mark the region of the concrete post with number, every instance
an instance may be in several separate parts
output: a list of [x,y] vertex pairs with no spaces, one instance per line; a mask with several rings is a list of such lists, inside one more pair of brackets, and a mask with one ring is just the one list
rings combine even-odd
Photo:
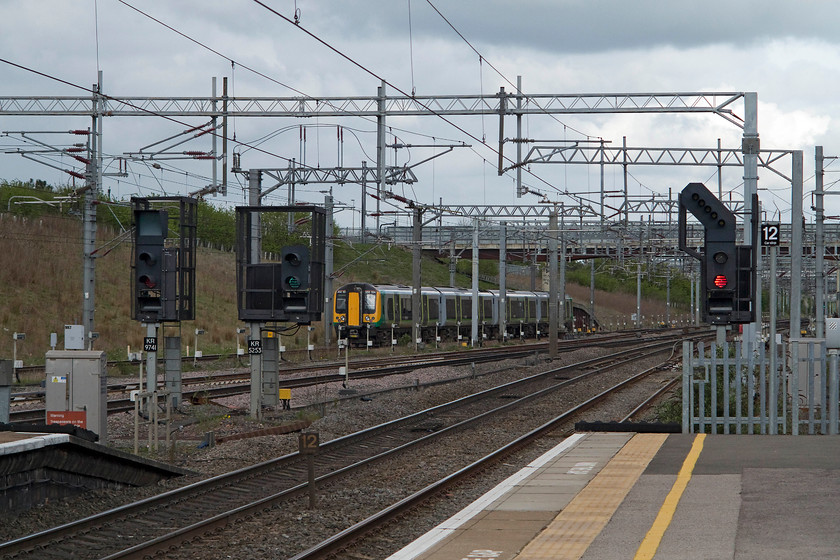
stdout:
[[144,338],[144,351],[146,354],[146,391],[151,393],[157,390],[156,377],[157,347],[157,324],[146,324],[146,335]]
[[248,352],[250,360],[250,371],[251,381],[250,386],[251,390],[250,407],[251,416],[255,418],[261,418],[262,406],[262,363],[261,356],[262,352],[261,323],[250,323],[250,335],[248,339]]

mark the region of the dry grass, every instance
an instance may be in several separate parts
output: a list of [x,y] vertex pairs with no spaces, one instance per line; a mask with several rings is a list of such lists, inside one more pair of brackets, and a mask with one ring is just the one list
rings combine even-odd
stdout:
[[[611,325],[631,324],[631,315],[636,313],[636,296],[631,294],[606,292],[596,289],[595,300],[595,315],[602,325]],[[644,326],[649,326],[656,321],[665,319],[667,309],[666,302],[662,301],[643,298],[641,302],[641,311]],[[588,307],[590,299],[590,288],[570,283],[567,287],[567,291],[577,303]],[[672,308],[671,315],[672,321],[676,320],[678,316],[687,315],[687,310]]]
[[[62,217],[47,217],[27,220],[0,213],[0,252],[8,264],[0,268],[1,303],[0,308],[0,356],[12,357],[12,332],[26,332],[26,339],[17,343],[17,357],[27,364],[43,363],[44,353],[49,349],[50,333],[58,333],[58,348],[63,348],[64,325],[82,323],[82,259],[81,222],[77,219]],[[93,347],[105,350],[111,359],[123,359],[129,346],[133,351],[141,348],[144,331],[138,322],[131,320],[130,281],[131,244],[123,243],[97,259],[95,285],[95,329],[101,336]],[[195,327],[205,329],[211,335],[202,343],[222,347],[236,348],[234,254],[208,251],[199,251],[198,266],[209,273],[198,280],[196,314],[203,319],[199,322],[185,322],[181,328],[186,345],[191,343]],[[97,248],[113,237],[113,232],[99,230]]]
[[18,359],[29,361],[36,353],[40,354],[49,348],[49,332],[63,333],[64,325],[79,322],[81,318],[81,293],[82,279],[80,222],[69,219],[48,218],[27,220],[0,213],[0,252],[6,264],[0,268],[0,283],[3,303],[0,307],[0,324],[4,328],[0,340],[0,353],[5,357],[12,356],[12,332],[26,332],[27,339],[18,343]]
[[[0,308],[0,356],[11,359],[13,352],[13,332],[26,332],[26,339],[17,343],[17,357],[27,365],[43,363],[45,352],[50,349],[50,333],[58,333],[58,349],[63,348],[63,326],[82,322],[82,225],[80,220],[67,217],[46,217],[32,220],[0,213],[0,252],[7,265],[0,268],[1,303]],[[235,266],[235,254],[200,247],[197,253],[196,298],[196,321],[183,321],[179,326],[166,327],[166,335],[181,335],[183,349],[195,347],[195,329],[203,329],[207,333],[199,338],[199,349],[206,353],[233,352],[237,344],[236,328],[243,325],[237,320]],[[131,276],[131,246],[129,241],[112,249],[96,261],[95,299],[95,329],[100,335],[93,347],[107,352],[109,359],[125,359],[127,350],[140,350],[145,330],[131,316],[130,282]],[[302,328],[296,337],[284,338],[284,344],[290,348],[306,345],[306,331]],[[114,237],[115,232],[99,229],[97,248]],[[311,337],[312,344],[323,341],[323,324],[318,324]]]
[[[604,327],[631,325],[631,316],[636,313],[636,298],[635,294],[608,292],[595,289],[595,315]],[[641,305],[641,312],[643,319],[643,326],[650,326],[661,320],[665,320],[667,308],[665,301],[655,299],[642,298]],[[590,299],[590,287],[577,284],[569,283],[566,287],[566,292],[576,303],[588,308]],[[530,290],[531,286],[530,277],[522,276],[510,276],[507,281],[508,287],[515,289]],[[683,316],[687,316],[689,310],[680,308],[672,307],[671,316],[672,322]],[[543,289],[538,280],[537,289]]]
[[[49,350],[50,333],[58,333],[58,348],[63,348],[64,325],[82,323],[82,253],[80,220],[72,217],[48,217],[27,220],[0,212],[0,252],[6,265],[0,268],[0,327],[0,357],[12,358],[12,332],[26,332],[26,340],[17,343],[17,357],[28,365],[43,363],[45,351]],[[199,248],[197,255],[196,320],[181,322],[182,347],[194,349],[196,328],[207,331],[199,340],[199,347],[205,354],[234,351],[237,343],[236,328],[243,325],[237,320],[235,272],[235,257],[233,253]],[[131,319],[130,282],[131,248],[129,243],[123,243],[96,260],[96,293],[95,328],[101,335],[94,348],[105,350],[110,359],[124,359],[128,348],[139,351],[145,331],[140,324]],[[398,270],[410,271],[410,266],[389,264],[391,257],[400,262],[411,257],[405,251],[393,249],[375,254],[371,262],[358,262],[356,269],[336,281],[336,286],[355,280],[371,281],[371,270],[378,266],[393,273]],[[600,292],[596,293],[596,314],[603,324],[619,318],[629,321],[630,314],[635,312],[635,296]],[[644,316],[665,315],[665,303],[660,301],[643,301],[642,308]],[[287,348],[303,347],[307,341],[307,330],[302,328],[293,336],[282,338]],[[588,305],[589,287],[569,285],[567,290],[577,302]],[[424,276],[434,279],[434,273],[448,277],[445,265],[424,261]],[[530,278],[509,277],[508,286],[513,289],[530,289]],[[309,342],[316,345],[323,342],[325,326],[321,323],[316,325]],[[97,248],[114,237],[115,233],[99,229]],[[167,335],[177,334],[177,327],[167,327]]]

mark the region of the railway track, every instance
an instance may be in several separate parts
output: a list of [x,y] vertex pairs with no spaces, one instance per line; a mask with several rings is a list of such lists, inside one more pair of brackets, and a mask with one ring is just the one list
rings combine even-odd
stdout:
[[[519,358],[547,351],[548,342],[534,342],[515,346],[481,348],[449,352],[426,353],[417,355],[392,355],[381,357],[353,358],[348,376],[352,379],[372,378],[405,373],[413,370],[444,365],[453,366],[499,360],[501,355],[506,359]],[[205,376],[182,377],[183,396],[184,400],[209,400],[242,394],[250,391],[250,373],[246,370],[229,372],[214,372]],[[288,365],[282,369],[281,386],[292,389],[343,381],[345,377],[337,373],[338,368],[345,365],[344,359],[310,364]],[[44,401],[44,390],[13,392],[10,419],[11,423],[27,423],[42,422],[45,417],[44,407],[23,407],[29,403]],[[595,344],[619,347],[624,344],[636,344],[639,340],[637,332],[596,335],[584,338],[558,341],[558,352],[572,351]],[[108,414],[115,414],[134,410],[134,404],[128,396],[131,391],[137,389],[139,383],[123,380],[117,383],[109,383]],[[662,336],[663,331],[653,331],[658,335]]]
[[[299,348],[283,351],[284,359],[293,364],[300,364],[314,359],[320,361],[328,360],[328,356],[336,353],[336,346],[320,346],[311,351]],[[243,358],[243,355],[232,353],[228,354],[206,354],[197,357],[191,356],[182,356],[180,361],[184,364],[212,363],[222,360],[234,360]],[[15,368],[16,372],[24,376],[45,375],[46,371],[43,365],[31,365]],[[108,360],[107,367],[113,368],[137,366],[140,362],[128,360]],[[633,336],[637,333],[655,332],[659,329],[641,329],[623,331],[618,335]],[[583,335],[587,337],[613,336],[617,333],[597,333],[592,335]],[[366,349],[354,347],[353,354],[364,353]],[[572,341],[581,339],[566,339],[560,341],[561,345],[565,341]],[[306,370],[306,365],[296,366]],[[315,363],[312,367],[319,367]]]
[[[0,556],[7,558],[36,558],[46,560],[69,557],[107,559],[128,558],[145,558],[231,525],[236,521],[288,502],[306,491],[307,459],[296,453],[217,477],[78,521],[0,545]],[[326,473],[318,478],[317,485],[321,486],[394,456],[411,452],[426,444],[481,422],[496,421],[507,412],[620,366],[635,363],[647,356],[672,353],[673,339],[642,344],[604,357],[548,371],[485,391],[323,444],[314,462],[318,473]],[[89,551],[83,556],[78,555],[81,550]]]
[[[546,435],[561,429],[561,426],[573,421],[583,412],[594,407],[620,390],[650,375],[656,368],[651,368],[637,374],[570,408],[547,422],[508,442],[466,466],[435,481],[421,489],[367,517],[361,521],[323,540],[311,547],[289,558],[288,560],[329,560],[341,557],[365,547],[364,539],[373,534],[382,531],[384,527],[392,523],[399,523],[401,519],[410,519],[410,512],[422,505],[432,502],[444,493],[452,491],[467,480],[478,476],[492,466],[535,443]],[[673,385],[669,383],[654,392],[623,418],[621,422],[629,421],[664,392],[671,389]],[[366,557],[363,551],[353,557]]]

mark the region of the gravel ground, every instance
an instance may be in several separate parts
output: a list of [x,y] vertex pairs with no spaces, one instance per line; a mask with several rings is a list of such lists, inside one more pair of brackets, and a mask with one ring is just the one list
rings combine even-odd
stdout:
[[[359,392],[354,397],[343,396],[341,384],[330,384],[293,392],[292,410],[267,411],[263,421],[254,421],[245,414],[249,405],[248,394],[198,406],[184,405],[174,420],[184,426],[177,431],[178,444],[175,452],[141,450],[142,454],[195,471],[198,475],[179,478],[146,488],[91,492],[59,503],[48,503],[0,524],[0,539],[5,541],[146,497],[172,488],[296,451],[298,434],[266,436],[230,441],[212,447],[198,448],[206,433],[212,431],[217,438],[271,427],[298,420],[313,420],[309,430],[318,432],[322,442],[486,388],[549,369],[545,362],[533,359],[479,364],[472,368],[426,368],[409,374],[379,379],[353,381],[350,388]],[[396,459],[366,473],[319,490],[319,508],[309,511],[306,499],[282,511],[275,510],[236,525],[236,530],[219,533],[166,558],[193,560],[227,558],[286,558],[341,530],[436,479],[480,457],[508,437],[511,427],[537,421],[536,411],[529,407],[509,420],[481,428],[477,433],[445,440],[408,459]],[[525,454],[490,469],[481,480],[470,482],[431,506],[420,508],[405,527],[391,527],[347,558],[382,558],[456,511],[561,439],[557,436],[529,450]],[[133,451],[134,425],[133,415],[123,414],[109,417],[109,439],[114,447]],[[594,357],[607,351],[593,348],[560,355],[550,366],[553,367]],[[616,401],[587,419],[596,420],[617,420],[628,411],[626,403]],[[580,397],[571,393],[544,404],[548,414]],[[590,382],[590,391],[602,390],[615,383],[612,378]],[[458,382],[422,387],[429,382],[462,377]],[[420,389],[393,391],[387,389],[420,385]],[[637,371],[646,364],[633,364]]]

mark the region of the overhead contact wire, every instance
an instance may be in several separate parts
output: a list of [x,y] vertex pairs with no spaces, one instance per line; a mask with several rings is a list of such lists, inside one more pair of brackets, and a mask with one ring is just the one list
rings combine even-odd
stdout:
[[[292,25],[328,49],[354,66],[373,77],[386,84],[404,96],[413,98],[415,103],[433,115],[439,118],[474,141],[482,143],[480,139],[473,134],[436,111],[418,99],[415,99],[401,88],[393,84],[372,70],[363,65],[344,53],[298,23],[295,22],[273,8],[267,5],[262,0],[251,0],[255,3],[263,7],[268,11]],[[558,190],[558,188],[529,170],[525,170],[536,179],[543,183],[551,189]],[[486,147],[499,156],[499,151],[489,146]],[[503,156],[505,160],[514,163],[509,157]]]

